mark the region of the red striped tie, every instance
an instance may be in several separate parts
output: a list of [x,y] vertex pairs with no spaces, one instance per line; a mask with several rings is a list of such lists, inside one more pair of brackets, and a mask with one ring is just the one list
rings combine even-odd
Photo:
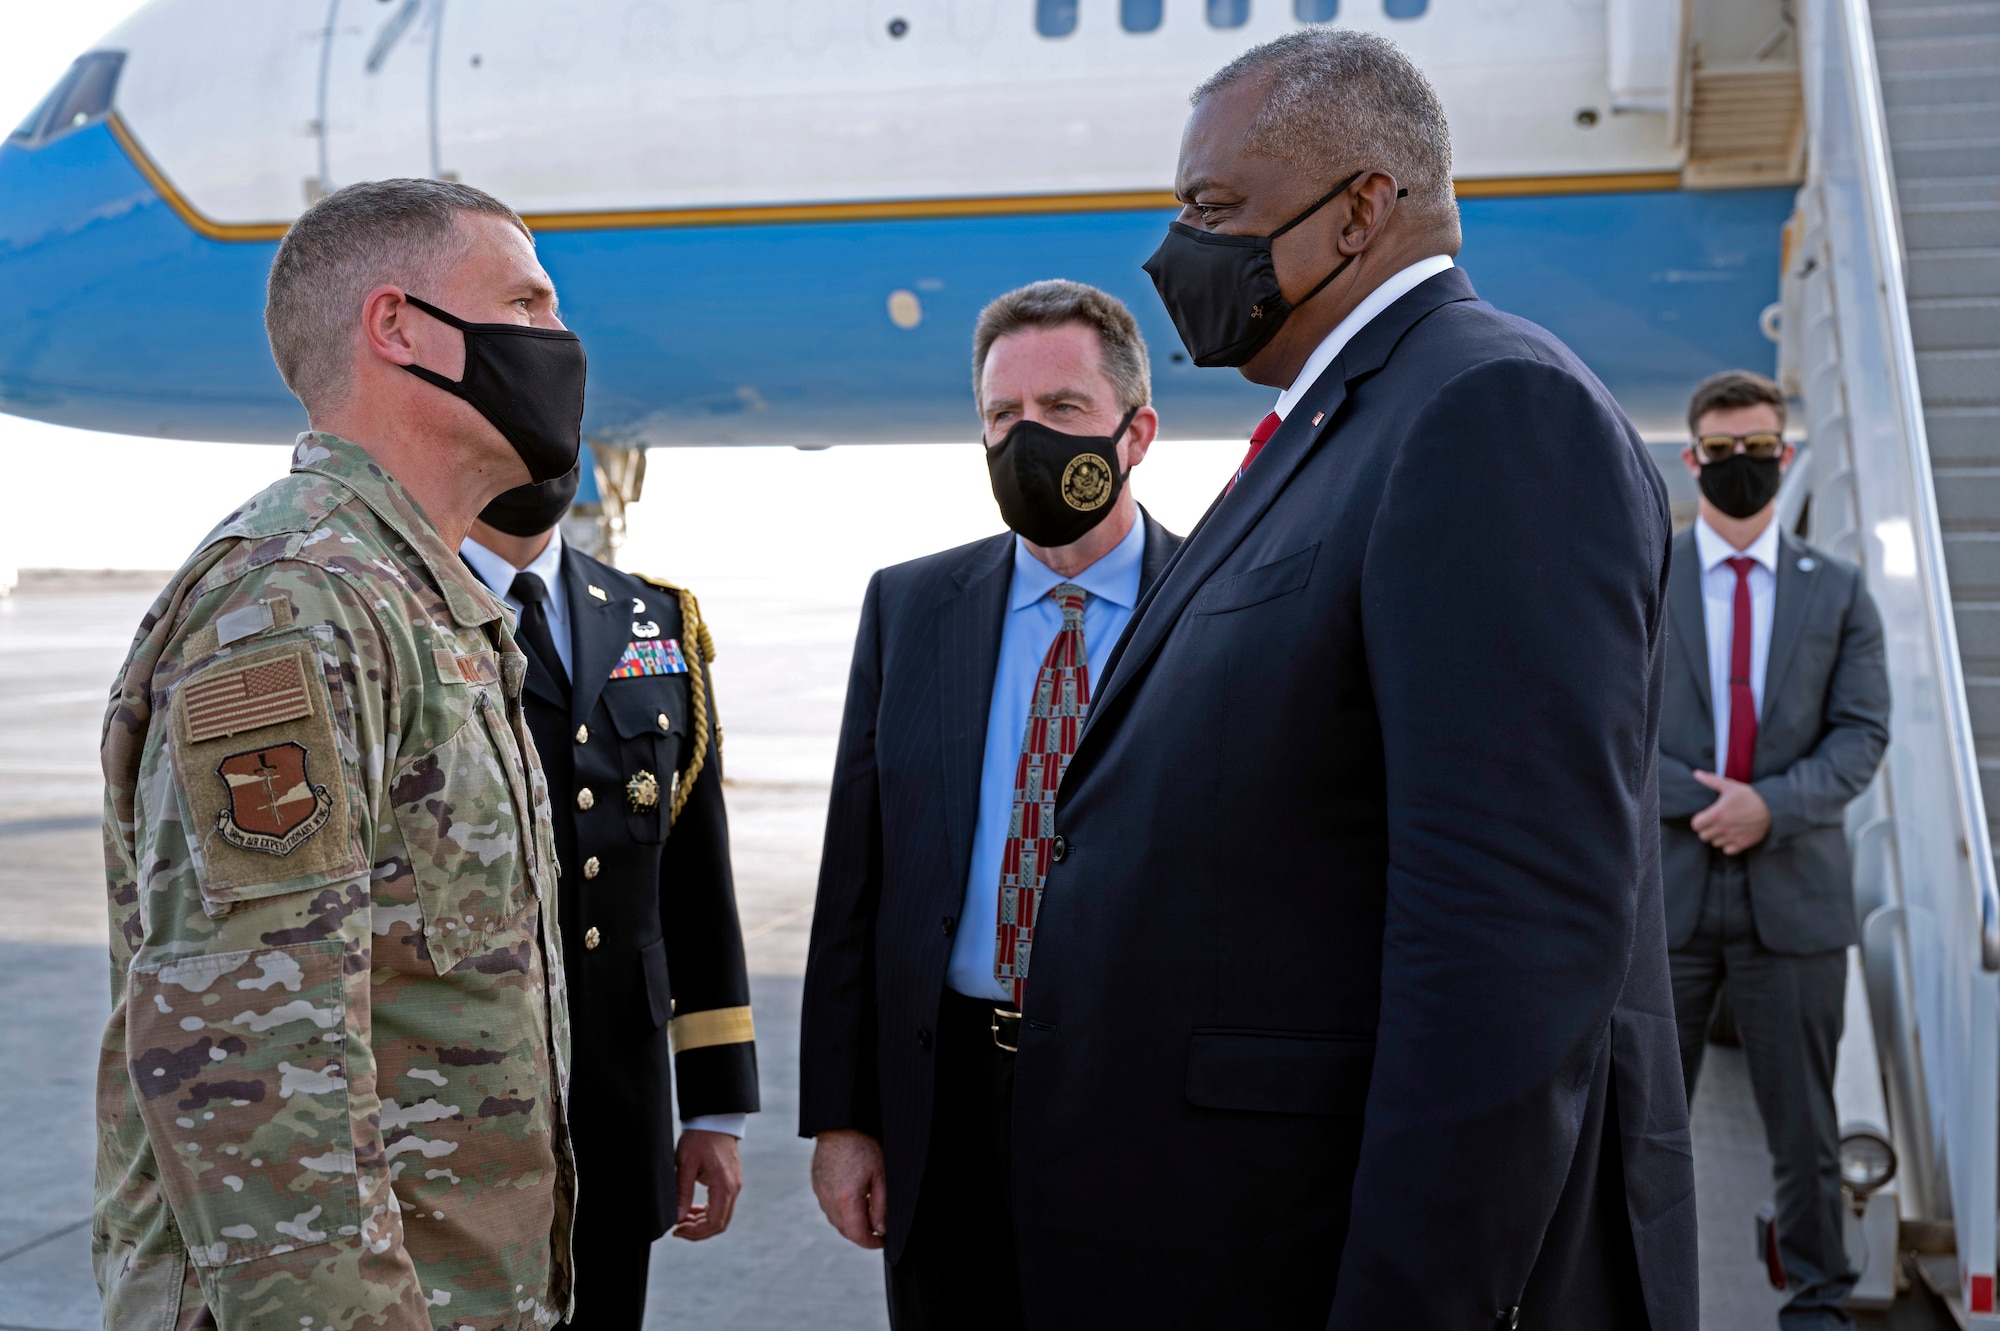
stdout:
[[1730,719],[1727,740],[1728,745],[1724,775],[1730,780],[1750,782],[1758,730],[1755,698],[1751,683],[1753,616],[1749,575],[1756,562],[1746,556],[1726,560],[1736,576],[1729,672]]
[[994,967],[996,979],[1010,988],[1015,1009],[1021,1008],[1040,896],[1052,848],[1055,802],[1060,780],[1077,749],[1078,737],[1088,713],[1090,689],[1082,619],[1086,593],[1077,585],[1064,583],[1049,591],[1062,610],[1062,624],[1038,673],[1017,769],[1009,835],[1003,850]]
[[1282,418],[1275,412],[1271,412],[1259,423],[1250,439],[1248,449],[1225,493],[1239,483],[1266,443],[1282,423]]

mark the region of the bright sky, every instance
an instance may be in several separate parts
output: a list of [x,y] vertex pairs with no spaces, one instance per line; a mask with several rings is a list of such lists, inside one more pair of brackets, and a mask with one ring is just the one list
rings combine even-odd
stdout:
[[[843,447],[810,454],[787,448],[654,450],[645,500],[633,510],[625,565],[695,582],[704,576],[807,578],[838,595],[850,587],[855,600],[871,569],[1002,529],[973,437],[976,423],[967,402],[966,443],[929,446]],[[173,568],[228,509],[282,473],[285,448],[141,439],[59,428],[0,414],[0,567]],[[132,0],[65,0],[59,5],[0,0],[0,134],[20,122],[77,55],[139,6]],[[1202,513],[1241,455],[1241,442],[1160,444],[1132,482],[1135,494],[1169,526],[1185,532]]]

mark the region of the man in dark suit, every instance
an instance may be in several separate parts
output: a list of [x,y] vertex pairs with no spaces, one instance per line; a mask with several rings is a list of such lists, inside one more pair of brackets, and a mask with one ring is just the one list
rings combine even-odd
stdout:
[[[475,573],[516,611],[529,666],[524,695],[527,718],[549,782],[559,875],[558,900],[573,1042],[569,1117],[580,1183],[574,1246],[579,1255],[573,1327],[583,1331],[637,1331],[643,1321],[651,1243],[670,1229],[681,1239],[703,1240],[727,1229],[741,1185],[738,1142],[760,1099],[744,951],[734,896],[710,662],[715,648],[691,592],[620,571],[565,544],[556,528],[577,490],[580,471],[559,480],[507,492],[483,513],[460,553]],[[673,1118],[675,1081],[682,1129],[676,1143]]]
[[1779,479],[1794,453],[1783,437],[1785,402],[1778,385],[1758,375],[1727,371],[1698,386],[1688,412],[1694,441],[1683,457],[1702,489],[1697,521],[1674,541],[1669,597],[1669,637],[1660,742],[1660,807],[1667,924],[1687,1100],[1691,1105],[1716,1000],[1725,980],[1775,1167],[1779,1252],[1792,1298],[1778,1318],[1787,1331],[1851,1326],[1842,1304],[1855,1279],[1845,1253],[1833,1076],[1844,1019],[1848,946],[1858,941],[1843,809],[1870,782],[1887,744],[1890,697],[1880,621],[1859,569],[1804,544],[1774,522]]
[[1076,283],[1051,280],[1010,292],[985,308],[974,334],[974,383],[995,496],[1012,532],[877,572],[866,592],[842,728],[806,976],[801,1042],[801,1134],[817,1138],[812,1179],[823,1210],[846,1238],[886,1252],[890,1321],[898,1331],[1020,1328],[1011,1207],[1009,1104],[1019,1026],[1018,993],[1036,934],[1035,903],[1047,856],[1052,799],[1090,704],[1091,676],[1180,542],[1138,507],[1125,481],[1156,435],[1145,347],[1130,312],[1112,296]]
[[1244,466],[1142,604],[1107,670],[1061,793],[1015,1071],[1014,1192],[1027,1317],[1035,1328],[1606,1328],[1693,1331],[1697,1313],[1693,1183],[1660,902],[1656,743],[1670,525],[1663,485],[1639,438],[1592,372],[1546,331],[1484,305],[1452,259],[1460,240],[1444,112],[1420,71],[1386,38],[1312,27],[1249,51],[1199,90],[1178,161],[1179,220],[1148,267],[1195,360],[1283,390]]

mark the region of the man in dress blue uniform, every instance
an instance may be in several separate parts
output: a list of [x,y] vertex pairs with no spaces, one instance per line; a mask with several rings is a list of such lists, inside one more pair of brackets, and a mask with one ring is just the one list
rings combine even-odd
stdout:
[[[575,1035],[570,1105],[579,1180],[575,1249],[581,1254],[573,1329],[636,1331],[643,1322],[650,1244],[668,1230],[694,1241],[726,1230],[742,1183],[737,1144],[760,1100],[744,950],[734,896],[713,690],[708,670],[715,648],[691,592],[630,575],[565,545],[556,526],[577,492],[579,470],[557,480],[510,491],[486,508],[459,552],[464,560],[516,612],[528,661],[526,715],[548,777],[560,874],[558,902]],[[674,1141],[672,1099],[676,1080],[682,1132]]]
[[1013,1062],[1055,790],[1088,713],[1091,669],[1101,664],[1181,541],[1139,509],[1125,481],[1156,435],[1145,347],[1130,312],[1112,296],[1075,282],[1046,281],[1003,295],[983,311],[974,334],[974,381],[992,487],[1011,532],[877,572],[866,594],[842,729],[807,970],[801,1040],[801,1135],[817,1137],[812,1179],[823,1209],[842,1234],[865,1248],[886,1248],[891,1323],[898,1331],[1021,1327],[1014,1255],[1010,1128]]

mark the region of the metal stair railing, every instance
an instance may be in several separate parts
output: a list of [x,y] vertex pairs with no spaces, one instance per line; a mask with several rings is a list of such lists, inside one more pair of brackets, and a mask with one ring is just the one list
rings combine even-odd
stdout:
[[1814,478],[1811,519],[1815,541],[1863,566],[1882,615],[1895,704],[1891,743],[1878,779],[1850,811],[1850,827],[1868,833],[1857,861],[1856,900],[1870,909],[1864,943],[1877,1032],[1904,1177],[1906,1216],[1955,1220],[1961,1305],[1973,1325],[2000,1327],[1995,1311],[1995,1223],[2000,1183],[2000,902],[1953,611],[1909,319],[1897,201],[1868,0],[1801,0],[1797,12],[1805,77],[1810,163],[1787,272],[1787,340],[1806,402]]

